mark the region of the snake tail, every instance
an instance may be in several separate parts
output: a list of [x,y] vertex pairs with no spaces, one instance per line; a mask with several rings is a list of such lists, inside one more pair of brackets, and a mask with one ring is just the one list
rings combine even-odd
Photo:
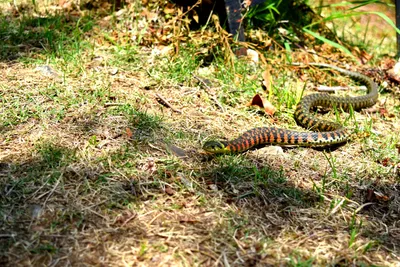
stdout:
[[311,94],[303,97],[298,104],[294,114],[294,118],[298,124],[307,129],[314,131],[333,131],[342,127],[340,124],[333,122],[314,118],[310,113],[310,109],[317,106],[330,107],[335,107],[347,111],[351,109],[358,111],[364,108],[373,106],[378,101],[378,86],[368,77],[359,73],[350,71],[334,66],[327,64],[317,64],[310,64],[320,68],[325,67],[337,71],[366,86],[367,88],[367,94],[365,95],[354,97],[339,97],[324,93]]

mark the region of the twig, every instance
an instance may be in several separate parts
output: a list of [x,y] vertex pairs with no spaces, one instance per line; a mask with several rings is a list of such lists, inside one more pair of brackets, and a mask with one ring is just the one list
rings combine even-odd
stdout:
[[161,104],[167,107],[172,109],[173,111],[178,113],[182,113],[182,111],[175,108],[164,98],[160,95],[159,94],[155,94],[156,96],[156,100]]
[[206,84],[208,83],[206,83],[200,78],[194,74],[192,72],[193,77],[199,81],[199,82],[203,84],[203,85],[207,90],[211,90],[211,88]]
[[104,104],[105,107],[120,106],[122,106],[126,104],[124,103],[118,103],[108,102]]
[[192,72],[193,77],[199,81],[207,90],[206,89],[207,93],[211,96],[211,98],[215,103],[221,110],[223,112],[225,112],[225,109],[221,104],[212,93],[211,95],[211,89],[202,79],[198,77],[194,74]]
[[131,216],[126,220],[125,221],[121,226],[122,227],[124,227],[128,222],[137,217],[137,214],[136,213]]
[[64,174],[61,174],[56,183],[53,187],[51,191],[47,196],[47,197],[44,202],[43,205],[43,207],[45,207],[47,203],[47,202],[56,189],[59,184],[61,179],[62,179],[63,175]]

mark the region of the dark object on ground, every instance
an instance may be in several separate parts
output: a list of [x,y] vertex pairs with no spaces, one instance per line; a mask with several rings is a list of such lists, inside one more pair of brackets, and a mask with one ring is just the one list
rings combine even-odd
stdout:
[[[199,25],[204,25],[207,21],[212,11],[217,14],[218,14],[222,23],[226,22],[230,33],[237,37],[238,41],[243,41],[245,40],[243,27],[241,23],[242,22],[241,5],[242,7],[241,0],[203,0],[199,6],[195,10],[198,15],[199,19]],[[192,6],[197,3],[197,0],[173,0],[177,4],[186,7]],[[266,0],[253,0],[250,5],[260,4]]]

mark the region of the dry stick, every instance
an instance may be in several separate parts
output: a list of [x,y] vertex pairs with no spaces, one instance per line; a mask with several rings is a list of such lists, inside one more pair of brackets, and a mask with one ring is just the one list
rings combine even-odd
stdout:
[[124,103],[118,103],[108,102],[104,104],[105,107],[120,106],[122,106],[126,104]]
[[158,102],[163,105],[167,107],[172,109],[173,111],[178,113],[182,113],[182,111],[175,108],[164,98],[160,95],[156,93],[155,95]]
[[210,95],[212,99],[215,103],[221,110],[223,112],[225,112],[225,109],[224,108],[216,98],[215,96],[210,93],[211,89],[202,79],[198,77],[194,74],[192,72],[193,77],[199,81],[207,90],[206,90],[209,95]]
[[137,214],[136,213],[131,216],[126,220],[125,221],[121,226],[122,227],[124,227],[128,222],[137,217]]
[[63,176],[63,174],[61,174],[56,183],[53,187],[51,191],[47,196],[47,197],[44,202],[43,205],[43,207],[45,207],[47,203],[47,202],[58,186]]

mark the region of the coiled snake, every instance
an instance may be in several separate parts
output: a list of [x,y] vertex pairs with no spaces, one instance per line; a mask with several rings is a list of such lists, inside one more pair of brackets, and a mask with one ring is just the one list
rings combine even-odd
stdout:
[[310,114],[310,109],[315,106],[332,107],[349,111],[351,107],[356,110],[373,106],[377,102],[378,96],[378,91],[376,83],[366,76],[359,73],[350,71],[334,66],[327,64],[312,63],[310,65],[318,67],[326,67],[330,69],[335,70],[363,84],[367,87],[367,94],[362,96],[352,97],[340,97],[334,96],[324,93],[320,93],[308,95],[302,98],[298,104],[294,115],[296,122],[303,127],[313,132],[303,132],[295,131],[273,127],[264,127],[254,128],[247,131],[237,138],[229,141],[206,141],[202,148],[207,152],[214,153],[221,153],[242,152],[259,145],[268,144],[287,145],[310,146],[324,146],[346,142],[350,136],[349,131],[339,123],[332,122],[315,118]]

